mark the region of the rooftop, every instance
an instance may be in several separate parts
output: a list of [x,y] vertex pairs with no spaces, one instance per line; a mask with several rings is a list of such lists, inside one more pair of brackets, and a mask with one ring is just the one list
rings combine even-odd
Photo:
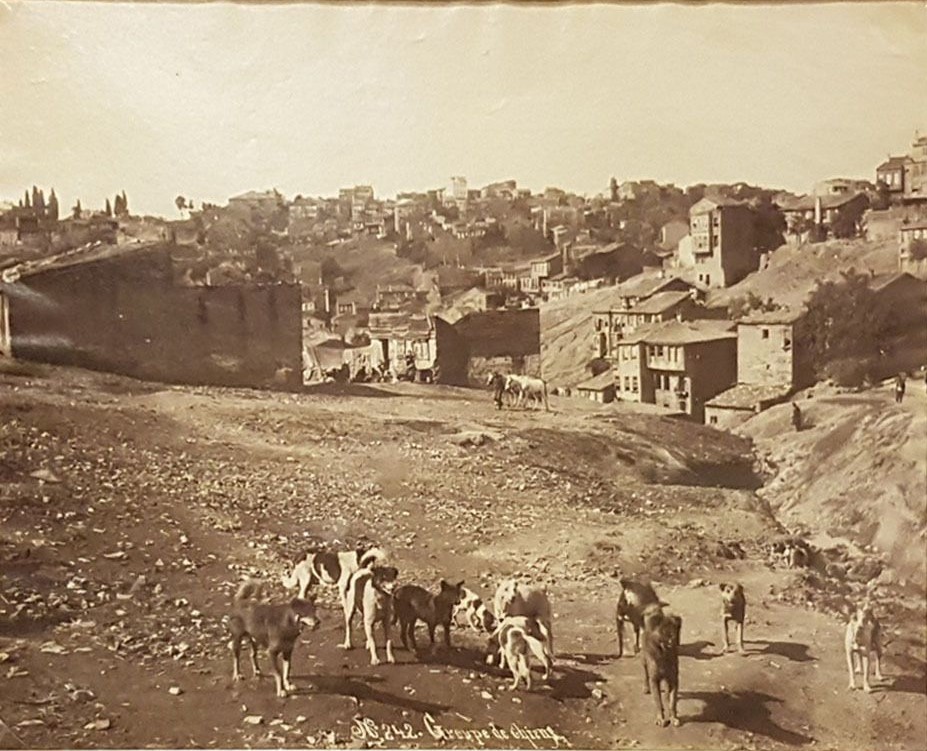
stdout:
[[795,198],[784,198],[781,200],[780,207],[783,211],[814,211],[817,200],[820,200],[822,209],[827,210],[839,208],[855,200],[860,196],[865,196],[865,193],[859,191],[836,194],[829,194],[821,196],[806,195]]
[[653,325],[640,339],[643,343],[657,345],[683,345],[730,339],[735,341],[737,336],[733,328],[737,325],[733,321],[719,320],[688,321],[687,322],[671,321]]
[[752,311],[737,320],[738,323],[748,324],[778,324],[793,323],[803,316],[806,311],[802,308],[783,308],[778,310],[768,311]]
[[579,384],[576,388],[581,390],[602,391],[611,386],[614,386],[614,374],[610,369],[598,375]]
[[901,169],[904,165],[913,161],[910,156],[904,155],[902,156],[890,156],[888,160],[879,165],[876,169],[878,171],[893,169]]
[[641,301],[631,308],[628,312],[634,314],[658,314],[670,310],[690,298],[690,291],[665,291],[659,292]]
[[757,385],[739,384],[722,392],[706,403],[706,406],[738,408],[752,408],[761,402],[776,399],[784,399],[788,394],[791,388],[787,385]]

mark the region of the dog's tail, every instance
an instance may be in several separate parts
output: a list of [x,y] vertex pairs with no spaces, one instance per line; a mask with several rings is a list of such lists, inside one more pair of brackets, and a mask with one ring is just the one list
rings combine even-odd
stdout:
[[250,578],[242,582],[236,592],[234,599],[236,603],[262,600],[265,592],[265,586],[264,582]]
[[380,563],[381,564],[386,562],[386,554],[381,548],[375,547],[364,552],[360,559],[359,564],[361,568],[368,568],[373,565]]

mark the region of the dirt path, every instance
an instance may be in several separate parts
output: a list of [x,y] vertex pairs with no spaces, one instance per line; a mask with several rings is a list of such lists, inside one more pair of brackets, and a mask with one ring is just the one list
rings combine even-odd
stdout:
[[[0,495],[3,595],[0,605],[0,672],[0,746],[75,747],[416,746],[710,748],[920,748],[927,733],[924,636],[917,623],[892,624],[886,683],[872,695],[847,692],[840,621],[781,598],[797,585],[791,572],[770,568],[758,553],[775,526],[748,490],[651,483],[652,477],[709,476],[708,464],[736,461],[735,444],[719,451],[702,430],[632,415],[603,423],[597,410],[555,401],[556,413],[497,414],[478,393],[408,387],[385,394],[275,396],[238,391],[156,388],[74,372],[55,371],[49,379],[0,383]],[[531,693],[505,691],[506,677],[483,665],[483,638],[454,632],[455,650],[416,657],[398,649],[396,666],[369,667],[365,650],[340,651],[341,617],[325,595],[321,630],[304,635],[296,655],[296,697],[274,698],[271,679],[232,686],[222,622],[231,589],[244,572],[275,578],[287,562],[316,540],[349,541],[366,534],[389,547],[405,579],[433,587],[440,577],[461,578],[488,596],[499,578],[517,571],[549,587],[554,602],[558,660],[552,684]],[[657,729],[637,658],[615,659],[613,612],[616,572],[648,575],[684,622],[680,728]],[[716,583],[734,578],[745,585],[749,601],[746,655],[721,655]],[[721,540],[740,540],[749,553],[745,560],[727,560],[713,552]],[[462,431],[497,436],[481,447],[455,445]],[[29,475],[39,468],[53,473],[55,481],[41,482]],[[621,444],[604,458],[603,436]],[[93,721],[109,721],[107,729],[84,729]],[[148,580],[128,597],[139,574]]]

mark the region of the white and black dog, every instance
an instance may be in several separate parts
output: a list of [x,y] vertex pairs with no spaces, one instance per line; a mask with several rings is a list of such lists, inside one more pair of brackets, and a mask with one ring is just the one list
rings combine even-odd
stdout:
[[479,633],[492,634],[496,626],[496,619],[490,608],[486,605],[477,593],[463,586],[461,599],[454,609],[454,623],[458,626],[469,626]]
[[326,551],[309,552],[303,559],[297,562],[289,575],[283,575],[282,582],[285,588],[299,587],[298,597],[304,598],[310,586],[317,583],[329,586],[337,586],[340,602],[344,605],[351,576],[360,569],[385,562],[386,555],[380,548],[359,546],[355,550],[337,553]]

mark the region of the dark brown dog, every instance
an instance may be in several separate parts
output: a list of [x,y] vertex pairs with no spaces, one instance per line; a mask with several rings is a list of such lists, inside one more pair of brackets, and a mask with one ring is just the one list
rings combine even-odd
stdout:
[[[251,649],[251,661],[255,677],[261,675],[257,659],[257,646],[267,649],[272,661],[277,696],[284,697],[294,688],[289,680],[293,649],[303,623],[314,629],[318,628],[319,623],[314,602],[310,599],[295,598],[286,604],[274,604],[262,602],[263,584],[249,579],[240,586],[235,596],[233,611],[228,620],[228,625],[232,636],[229,645],[233,655],[233,681],[241,680],[240,663],[241,644],[245,638],[249,641]],[[282,670],[278,659],[282,657]]]
[[665,614],[659,605],[649,605],[643,613],[642,646],[642,653],[645,681],[644,692],[653,694],[657,710],[656,724],[662,727],[668,725],[662,697],[662,685],[666,684],[669,706],[669,721],[675,726],[680,725],[676,709],[679,685],[678,651],[680,644],[681,620],[678,616]]
[[403,646],[408,650],[410,643],[412,649],[417,651],[414,632],[416,624],[420,620],[427,624],[432,650],[435,645],[435,632],[438,625],[443,626],[445,647],[450,647],[450,627],[455,606],[459,604],[463,596],[463,580],[456,584],[451,584],[442,579],[438,594],[433,594],[416,585],[404,585],[395,590],[395,619],[400,623],[400,636]]
[[739,583],[731,584],[721,583],[719,587],[722,594],[722,627],[724,651],[728,651],[730,647],[728,635],[728,622],[734,622],[735,632],[739,652],[744,653],[743,639],[745,619],[746,600],[743,588]]
[[627,621],[631,623],[634,633],[634,650],[636,655],[640,650],[640,639],[643,622],[643,614],[646,608],[651,605],[660,605],[661,602],[651,585],[627,579],[620,579],[619,584],[621,588],[616,606],[617,646],[617,657],[623,657],[624,629],[624,622]]

